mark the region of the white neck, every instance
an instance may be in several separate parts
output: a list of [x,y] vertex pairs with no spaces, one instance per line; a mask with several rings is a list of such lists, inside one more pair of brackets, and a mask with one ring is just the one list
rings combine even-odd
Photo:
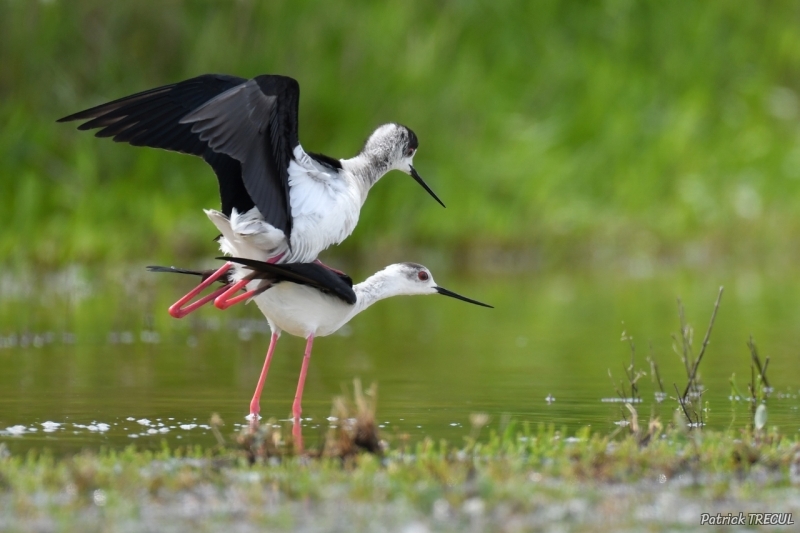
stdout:
[[353,158],[341,161],[344,170],[351,174],[362,188],[367,191],[383,176],[392,168],[389,165],[388,158],[384,155],[375,153],[361,152]]
[[406,294],[410,294],[404,287],[397,283],[395,279],[385,270],[381,270],[360,283],[352,286],[357,298],[356,304],[353,307],[353,311],[351,317],[363,311],[373,304],[379,301],[387,298]]

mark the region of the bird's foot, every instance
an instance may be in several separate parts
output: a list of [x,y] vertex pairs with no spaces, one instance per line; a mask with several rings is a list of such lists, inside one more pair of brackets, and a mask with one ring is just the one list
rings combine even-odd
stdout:
[[260,416],[256,413],[252,413],[246,417],[249,423],[249,429],[251,433],[255,432],[259,429],[260,423]]
[[292,432],[292,436],[295,452],[300,456],[304,451],[304,444],[302,436],[302,427],[301,420],[299,416],[295,416],[293,422]]

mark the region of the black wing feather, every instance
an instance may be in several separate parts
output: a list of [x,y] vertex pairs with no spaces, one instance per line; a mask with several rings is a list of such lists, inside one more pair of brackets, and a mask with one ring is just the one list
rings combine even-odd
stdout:
[[[193,149],[199,136],[191,131],[191,125],[179,124],[180,119],[185,115],[209,100],[231,88],[246,81],[242,78],[224,75],[208,74],[180,82],[148,90],[82,111],[58,120],[58,122],[92,119],[78,127],[82,130],[103,128],[95,134],[99,137],[113,137],[125,131],[155,135],[166,129],[172,130],[176,133],[165,141],[151,143],[142,138],[143,145],[202,156],[202,150]],[[152,121],[154,113],[158,114],[160,121]],[[124,139],[113,139],[118,142],[128,142]]]
[[345,274],[339,274],[317,263],[298,263],[272,264],[250,259],[240,258],[224,257],[219,259],[225,260],[245,265],[256,273],[255,278],[267,280],[274,284],[282,282],[290,282],[313,287],[337,297],[350,305],[356,304],[356,296],[353,287],[352,279]]
[[[212,269],[200,271],[180,268],[169,266],[171,267],[157,266],[146,266],[147,270],[151,272],[174,273],[198,276],[204,281],[216,272],[216,270]],[[217,279],[217,281],[223,284],[226,284],[231,282],[228,272]]]
[[294,148],[299,144],[297,131],[299,98],[299,84],[292,78],[275,75],[262,75],[249,81],[239,77],[211,74],[148,90],[82,111],[63,118],[58,121],[88,120],[78,128],[82,130],[97,129],[96,137],[111,137],[114,141],[165,149],[200,156],[211,165],[217,175],[223,212],[230,217],[233,208],[242,213],[256,205],[266,221],[290,236],[292,225],[288,178],[288,167],[292,160]]
[[[291,215],[288,178],[288,171],[289,165],[293,158],[293,151],[299,143],[298,134],[299,83],[291,77],[271,75],[264,75],[254,78],[262,92],[266,95],[276,97],[276,104],[273,108],[269,123],[270,137],[270,143],[276,169],[279,173],[287,210]],[[291,216],[289,216],[289,231],[288,236],[291,230]]]
[[203,157],[213,168],[218,178],[223,212],[229,217],[234,206],[240,213],[251,209],[254,204],[244,191],[240,164],[224,154],[213,154],[197,133],[192,132],[192,124],[181,124],[180,119],[220,94],[245,82],[244,78],[226,75],[208,74],[180,82],[144,91],[61,118],[58,122],[88,120],[77,128],[83,130],[102,128],[94,135],[98,137],[112,137],[115,142],[127,142],[135,146],[145,146],[164,149]]
[[241,163],[227,155],[215,152],[208,148],[202,158],[213,168],[218,180],[222,212],[229,217],[234,207],[240,213],[246,212],[252,209],[255,205],[246,188],[242,179]]
[[291,206],[289,196],[288,169],[293,157],[294,148],[298,145],[297,134],[297,109],[299,102],[299,85],[291,78],[274,75],[266,75],[257,77],[234,87],[210,100],[182,118],[180,123],[191,124],[194,132],[216,152],[223,153],[241,162],[242,166],[242,179],[248,193],[266,221],[289,237],[292,229]]

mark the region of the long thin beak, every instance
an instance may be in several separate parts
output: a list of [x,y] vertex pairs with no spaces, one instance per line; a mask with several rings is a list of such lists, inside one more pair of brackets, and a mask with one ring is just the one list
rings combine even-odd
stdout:
[[493,308],[493,306],[471,299],[458,294],[442,287],[437,286],[435,289],[438,293],[447,296],[480,306],[491,308]]
[[410,166],[410,174],[414,180],[424,188],[436,201],[442,205],[442,207],[446,207],[445,205],[426,183],[413,167],[414,166]]

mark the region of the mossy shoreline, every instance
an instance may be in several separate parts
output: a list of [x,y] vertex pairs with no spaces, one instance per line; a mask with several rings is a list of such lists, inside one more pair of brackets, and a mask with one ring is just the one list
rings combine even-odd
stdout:
[[800,441],[774,433],[693,431],[677,428],[653,435],[645,445],[640,437],[592,435],[588,428],[570,436],[551,428],[510,425],[499,435],[496,431],[484,439],[467,437],[461,446],[428,440],[396,446],[379,455],[364,453],[338,457],[315,458],[308,454],[253,457],[237,448],[164,448],[156,452],[130,448],[83,453],[59,459],[45,452],[30,451],[25,457],[5,453],[0,463],[0,531],[138,531],[221,530],[245,531],[274,530],[324,531],[550,531],[557,526],[564,531],[634,531],[701,530],[701,514],[773,512],[792,513],[796,522],[800,517]]

